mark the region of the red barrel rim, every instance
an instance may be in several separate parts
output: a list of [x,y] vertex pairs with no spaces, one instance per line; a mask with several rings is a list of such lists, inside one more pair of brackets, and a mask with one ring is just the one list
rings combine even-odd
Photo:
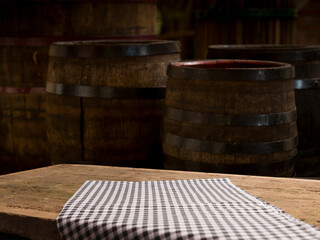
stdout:
[[218,59],[216,60],[206,60],[184,61],[179,61],[168,64],[167,74],[169,77],[186,79],[210,80],[214,81],[218,80],[237,81],[266,81],[275,80],[294,79],[294,70],[293,66],[287,63],[269,61],[249,60],[227,59]]
[[180,61],[169,64],[171,65],[179,67],[195,68],[200,69],[213,69],[222,70],[220,69],[236,70],[240,69],[241,70],[248,69],[269,68],[281,68],[285,67],[290,66],[290,64],[271,61],[248,60],[229,59],[219,59],[215,60],[206,60],[184,61]]

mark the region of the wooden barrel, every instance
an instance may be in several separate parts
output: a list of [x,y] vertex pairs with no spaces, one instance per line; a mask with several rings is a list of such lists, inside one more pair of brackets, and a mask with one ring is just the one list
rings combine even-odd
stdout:
[[45,166],[50,164],[47,154],[45,118],[45,90],[44,85],[47,72],[47,47],[29,46],[17,46],[12,43],[4,42],[0,37],[0,174],[33,168]]
[[296,111],[293,81],[294,72],[291,65],[283,63],[263,61],[235,60],[202,60],[171,63],[168,68],[168,78],[163,127],[163,150],[165,157],[165,168],[172,169],[257,175],[282,176],[291,176],[293,172],[293,158],[296,154],[297,135],[296,122]]
[[123,0],[119,1],[111,0],[68,0],[64,1],[58,0],[29,0],[25,1],[11,0],[0,0],[0,174],[33,168],[45,166],[50,164],[47,154],[45,113],[45,86],[47,75],[49,45],[53,42],[92,39],[120,38],[125,39],[156,39],[156,15],[157,9],[156,0]]
[[64,0],[28,0],[24,1],[14,0],[0,0],[0,36],[6,37],[13,36],[34,36],[38,37],[67,36],[124,36],[133,35],[149,37],[156,35],[156,24],[157,4],[157,0]]
[[286,62],[295,66],[295,95],[297,111],[297,124],[299,135],[298,153],[296,158],[295,169],[298,176],[316,176],[320,174],[320,145],[319,141],[320,129],[320,112],[318,108],[320,101],[320,86],[319,82],[320,78],[320,46],[288,45],[211,45],[208,50],[208,58],[213,59],[248,59],[265,60]]
[[94,41],[53,43],[50,49],[50,56],[47,87],[47,132],[50,155],[53,163],[82,163],[111,165],[153,167],[160,167],[161,155],[160,127],[166,87],[166,69],[169,62],[180,59],[180,46],[178,42],[172,41],[155,41]]
[[295,42],[296,28],[296,18],[298,14],[297,6],[298,2],[294,0],[261,0],[257,1],[247,0],[226,0],[222,1],[216,0],[196,0],[196,51],[196,55],[198,59],[206,58],[208,46],[214,44],[292,44]]

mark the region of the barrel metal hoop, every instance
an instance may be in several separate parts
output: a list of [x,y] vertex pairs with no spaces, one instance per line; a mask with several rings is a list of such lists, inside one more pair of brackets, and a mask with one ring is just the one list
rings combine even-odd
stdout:
[[263,162],[259,163],[243,164],[223,164],[209,163],[197,162],[175,158],[167,155],[165,155],[164,160],[165,165],[170,169],[179,169],[195,171],[215,172],[222,173],[239,174],[243,174],[271,176],[276,172],[281,172],[281,171],[293,169],[294,163],[294,157],[285,160],[272,162],[268,163]]
[[[221,69],[199,68],[194,67],[186,65],[184,66],[175,66],[174,63],[170,63],[167,69],[167,75],[172,78],[175,78],[189,80],[198,80],[221,81],[221,80],[228,81],[264,81],[292,79],[294,78],[294,71],[293,67],[287,64],[278,67],[262,68],[243,68]],[[210,61],[229,61],[227,60],[204,60],[198,63],[205,64],[210,63]],[[237,61],[241,62],[242,60],[231,60],[237,63]],[[273,61],[268,63],[274,63]]]
[[48,93],[67,96],[83,97],[88,98],[100,98],[113,99],[117,98],[130,99],[161,99],[165,97],[165,93],[166,89],[165,87],[160,87],[138,88],[132,88],[110,87],[87,86],[83,85],[72,85],[60,83],[51,82],[47,82],[47,86],[46,89]]
[[78,36],[62,37],[58,36],[46,37],[0,37],[0,45],[2,46],[15,47],[21,47],[25,46],[32,47],[48,47],[51,43],[56,42],[66,41],[87,40],[96,39],[94,40],[100,39],[104,39],[113,40],[111,39],[120,40],[129,40],[133,39],[138,40],[136,39],[147,40],[154,40],[158,37],[155,35],[117,35],[111,36],[105,35],[101,35],[99,36],[84,36],[80,37]]
[[291,138],[286,139],[279,141],[267,142],[245,143],[240,143],[236,144],[210,141],[207,141],[179,136],[169,133],[163,133],[163,141],[168,144],[175,147],[187,149],[195,151],[211,153],[218,154],[265,154],[281,152],[288,151],[296,147],[298,142],[298,138],[297,135]]
[[294,82],[294,88],[297,89],[316,89],[320,88],[320,78],[313,78],[309,79],[295,79]]
[[59,42],[50,45],[49,56],[58,57],[83,58],[95,58],[118,57],[133,57],[150,56],[168,54],[176,54],[180,53],[181,49],[180,43],[177,41],[151,40],[96,40],[90,41]]
[[168,107],[165,111],[165,117],[176,121],[192,123],[197,124],[203,124],[219,126],[268,126],[279,125],[289,123],[294,121],[297,119],[297,115],[296,110],[293,110],[286,112],[271,114],[249,115],[236,115],[220,114],[208,113],[189,111],[173,108]]

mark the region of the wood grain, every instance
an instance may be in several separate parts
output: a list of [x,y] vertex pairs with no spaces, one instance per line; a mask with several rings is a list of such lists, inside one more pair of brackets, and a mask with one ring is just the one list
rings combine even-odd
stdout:
[[250,59],[287,62],[295,66],[295,79],[299,81],[303,79],[315,84],[303,89],[296,88],[294,94],[297,111],[297,127],[299,135],[298,152],[295,169],[298,176],[319,176],[320,172],[320,146],[318,138],[320,131],[320,112],[318,108],[320,101],[319,88],[317,84],[320,74],[320,58],[319,54],[320,50],[320,46],[304,45],[256,45],[224,45],[223,47],[218,45],[209,47],[208,52],[208,58],[213,59]]
[[[263,0],[258,1],[242,0],[227,0],[223,1],[211,0],[198,0],[197,3],[196,8],[203,10],[212,8],[219,9],[226,14],[219,16],[215,16],[214,14],[206,19],[196,19],[196,59],[202,59],[207,57],[207,46],[215,44],[293,44],[295,41],[295,23],[296,21],[294,17],[288,18],[283,18],[282,16],[268,17],[261,17],[235,16],[235,12],[245,10],[259,9],[263,10],[292,9],[296,7],[296,2],[289,0]],[[232,16],[227,16],[229,14]]]
[[60,239],[55,224],[55,219],[65,203],[86,180],[140,181],[161,180],[196,179],[228,177],[237,186],[259,198],[282,209],[287,213],[307,223],[320,227],[320,185],[318,180],[311,180],[287,178],[278,178],[222,174],[144,169],[112,167],[105,166],[85,165],[55,165],[53,166],[0,176],[0,232],[16,234],[33,239]]
[[45,94],[29,93],[19,93],[19,90],[33,88],[43,88],[43,93],[46,80],[48,59],[47,52],[49,48],[47,46],[37,47],[9,46],[3,46],[0,38],[0,88],[10,87],[16,89],[17,93],[5,92],[0,92],[0,174],[51,165],[47,155],[45,112]]
[[[161,159],[155,160],[155,156],[160,156],[161,148],[160,133],[164,95],[154,99],[150,98],[129,97],[115,98],[85,98],[47,93],[47,132],[50,156],[53,163],[83,163],[124,166],[141,166],[153,168],[159,168],[162,164]],[[115,57],[111,56],[99,57],[94,56],[83,58],[51,56],[48,69],[48,81],[56,83],[102,87],[110,87],[119,89],[134,88],[166,88],[166,69],[169,62],[179,60],[181,55],[177,52],[165,51],[169,41],[161,41],[161,53],[155,55],[139,56],[123,56]],[[134,46],[136,42],[125,41],[122,43],[109,41],[101,43],[91,43],[84,45],[74,42],[74,46],[79,46],[82,50],[86,50],[95,45],[119,47],[119,45]],[[140,43],[141,46],[147,47],[151,45],[153,41]],[[71,50],[73,46],[67,45]]]
[[[156,20],[157,6],[155,2],[127,1],[116,2],[96,1],[33,1],[27,2],[1,1],[0,6],[0,87],[22,88],[29,87],[44,87],[47,79],[49,44],[59,38],[71,40],[107,36],[112,37],[119,36],[132,37],[137,35],[142,36],[154,36],[156,32]],[[45,94],[5,93],[0,92],[0,174],[50,165],[47,148],[45,109]]]
[[[187,76],[179,78],[169,74],[166,96],[165,107],[205,114],[223,114],[227,116],[239,115],[244,116],[263,114],[275,114],[295,110],[295,101],[293,79],[284,79],[257,81],[249,77],[244,81],[222,77],[217,76],[214,67],[220,70],[226,68],[231,72],[235,69],[233,65],[221,66],[215,61],[208,61],[208,66],[201,65],[201,61],[193,61],[194,66],[192,78]],[[216,124],[211,121],[200,123],[191,122],[184,118],[177,120],[165,114],[163,122],[163,132],[185,138],[189,138],[214,143],[234,144],[272,142],[288,139],[297,135],[297,129],[295,119],[288,123],[248,126],[241,124]],[[172,158],[198,164],[207,163],[211,165],[214,172],[257,174],[258,167],[242,172],[236,166],[231,170],[233,164],[256,164],[267,163],[292,159],[296,154],[295,146],[289,149],[262,153],[251,153],[247,151],[221,152],[214,150],[209,151],[197,146],[192,148],[184,146],[163,140],[163,152],[168,158],[165,162],[165,167],[169,169],[192,170],[201,170],[188,166],[182,166],[176,167]],[[264,173],[264,175],[275,176],[292,176],[293,164],[289,167],[279,167],[279,172],[275,169],[270,173]],[[210,80],[204,79],[195,71],[199,68],[210,76]],[[247,69],[256,67],[253,63],[239,67],[239,74]],[[217,164],[223,164],[229,167],[222,170],[218,169]],[[262,66],[264,71],[268,72],[270,68]]]

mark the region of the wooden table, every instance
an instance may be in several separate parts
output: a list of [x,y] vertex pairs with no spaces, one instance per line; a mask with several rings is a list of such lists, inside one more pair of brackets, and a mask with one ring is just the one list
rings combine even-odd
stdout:
[[194,179],[228,177],[236,185],[246,191],[284,210],[289,214],[310,224],[320,227],[320,180],[311,180],[288,178],[280,178],[234,175],[207,173],[175,171],[125,168],[87,165],[57,165],[43,168],[0,176],[0,233],[10,233],[33,239],[60,239],[55,223],[56,218],[63,205],[84,182],[86,180],[109,180],[134,181],[157,180]]

